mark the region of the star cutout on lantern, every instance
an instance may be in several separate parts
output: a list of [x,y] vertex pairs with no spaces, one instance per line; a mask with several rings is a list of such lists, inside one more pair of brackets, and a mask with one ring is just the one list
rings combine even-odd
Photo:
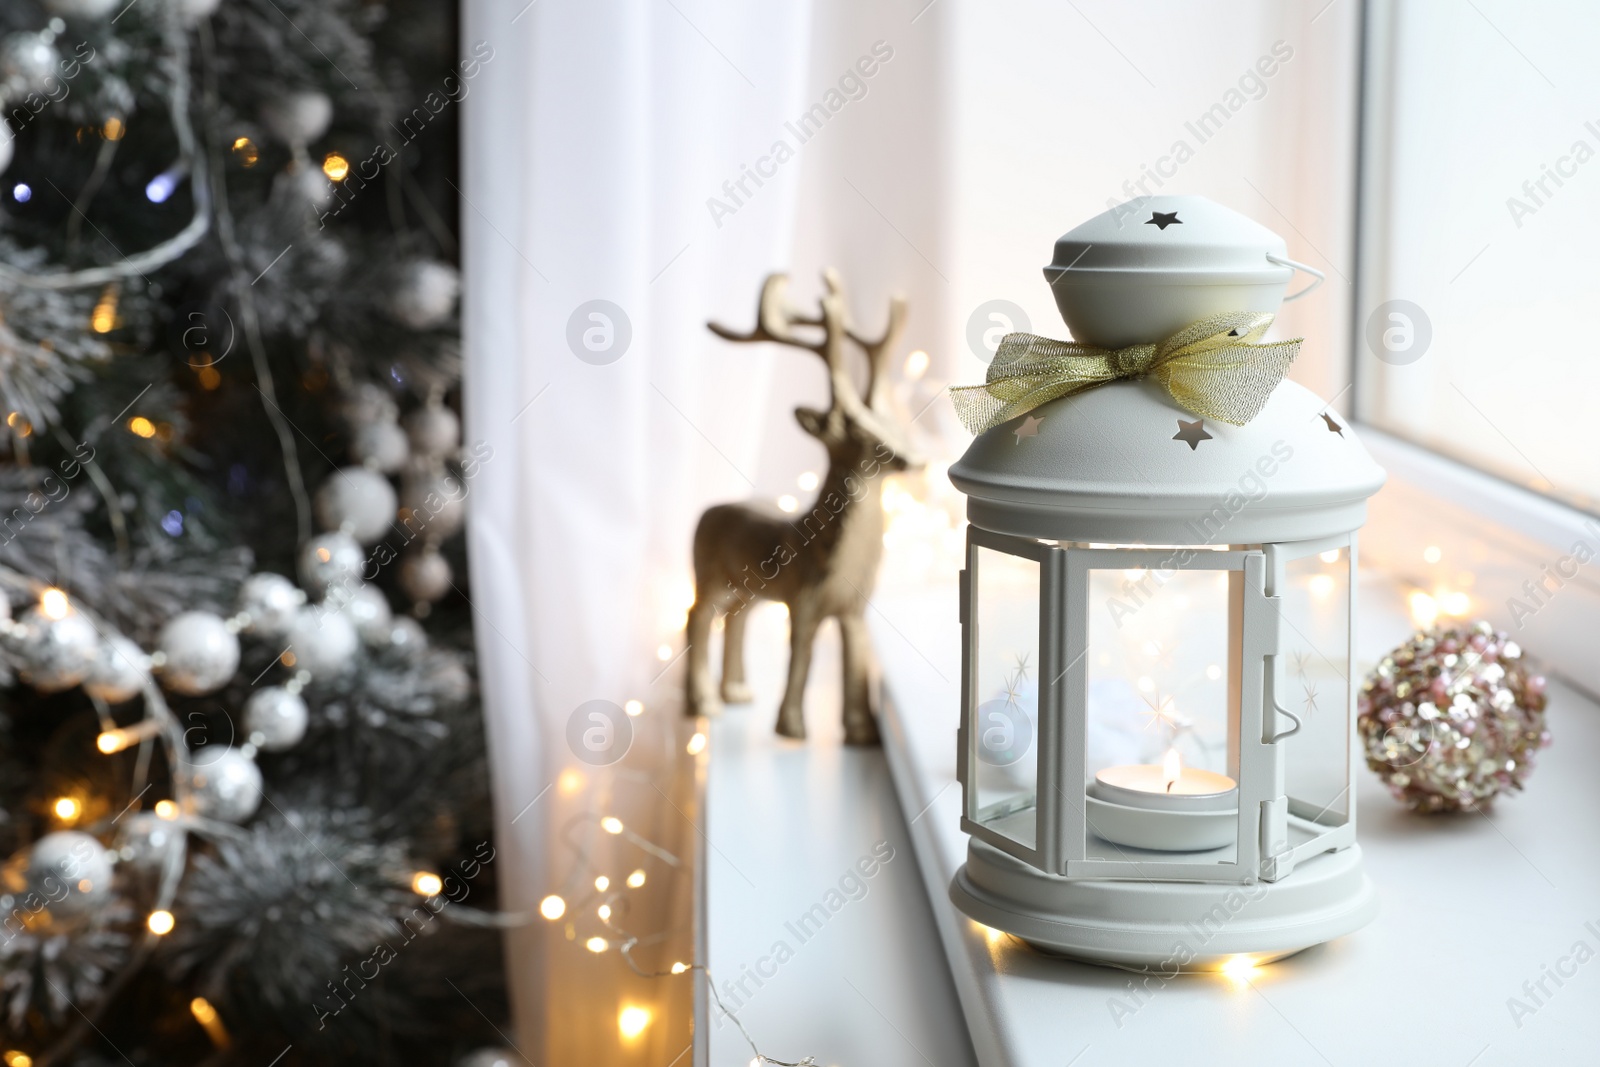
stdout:
[[1163,727],[1170,732],[1170,737],[1174,740],[1190,724],[1177,711],[1170,696],[1163,697],[1158,694],[1156,700],[1152,701],[1148,696],[1142,697],[1150,710],[1142,713],[1147,717],[1147,721],[1141,731],[1147,730],[1154,726]]
[[1029,653],[1025,652],[1024,653],[1014,654],[1017,668],[1017,675],[1019,679],[1025,679],[1028,677],[1029,663]]
[[1028,415],[1014,432],[1019,445],[1023,437],[1033,437],[1038,435],[1039,428],[1044,418]]
[[1317,688],[1313,685],[1305,685],[1305,711],[1309,718],[1317,709],[1316,701],[1317,695]]
[[1342,437],[1343,435],[1343,427],[1324,411],[1320,416],[1325,423],[1329,431],[1337,434]]
[[1197,450],[1200,441],[1212,439],[1212,435],[1204,430],[1203,419],[1190,422],[1178,419],[1179,431],[1172,439],[1183,441],[1191,447],[1191,451]]
[[1153,212],[1151,219],[1147,220],[1146,225],[1152,224],[1157,225],[1159,229],[1163,231],[1169,226],[1175,224],[1182,224],[1182,220],[1177,217],[1176,211],[1167,213],[1157,212]]

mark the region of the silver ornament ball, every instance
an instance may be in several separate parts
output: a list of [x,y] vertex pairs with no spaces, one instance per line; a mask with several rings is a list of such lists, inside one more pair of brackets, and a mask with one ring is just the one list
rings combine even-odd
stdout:
[[388,479],[378,472],[361,467],[346,467],[332,472],[317,490],[314,505],[318,521],[326,528],[348,533],[363,545],[373,544],[389,531],[396,515],[397,499],[395,491]]
[[459,478],[440,466],[414,465],[402,475],[398,501],[401,516],[408,531],[426,533],[428,539],[437,543],[447,539],[459,531],[465,521],[467,485]]
[[439,459],[449,458],[459,449],[461,428],[458,416],[447,406],[437,403],[430,403],[409,413],[403,421],[412,453],[417,456]]
[[190,805],[197,815],[225,822],[241,823],[254,814],[261,801],[263,782],[261,773],[252,758],[239,749],[209,747],[191,755],[189,762]]
[[410,456],[410,448],[407,433],[393,422],[371,422],[357,427],[353,432],[350,445],[352,456],[365,466],[382,473],[389,474],[398,472],[406,463]]
[[262,122],[276,138],[294,148],[303,148],[322,136],[330,125],[333,114],[332,100],[320,91],[311,90],[285,94],[266,103],[260,111]]
[[33,93],[46,92],[56,74],[59,54],[53,44],[38,32],[20,31],[7,35],[0,43],[0,86],[8,97],[15,100]]
[[419,259],[403,264],[390,298],[391,311],[402,324],[418,330],[434,328],[448,320],[455,310],[460,290],[459,272],[450,264],[428,259]]
[[77,685],[89,675],[98,657],[100,638],[93,624],[79,612],[70,608],[59,618],[53,617],[37,605],[24,612],[15,631],[17,656],[21,662],[20,673],[24,681],[41,692],[48,693],[63,691]]
[[84,690],[90,695],[111,704],[118,704],[131,699],[141,692],[149,675],[149,658],[137,644],[125,636],[114,634],[100,644],[96,660],[83,683]]
[[335,531],[314,536],[303,545],[299,557],[299,574],[301,583],[313,597],[320,598],[326,595],[331,588],[358,580],[364,561],[362,546],[349,534]]
[[398,406],[392,394],[384,386],[371,382],[362,382],[353,389],[343,402],[343,415],[351,425],[357,427],[377,423],[395,423],[398,418]]
[[306,703],[299,695],[279,686],[271,686],[254,692],[244,705],[244,727],[246,739],[258,748],[267,751],[282,751],[292,747],[301,740],[307,729],[309,713]]
[[123,819],[116,843],[118,860],[130,869],[143,874],[152,874],[160,871],[167,858],[180,844],[183,833],[173,822],[149,812],[137,812]]
[[76,916],[98,909],[111,899],[113,868],[111,853],[93,836],[79,831],[65,830],[48,834],[36,841],[28,853],[26,879],[29,890],[48,900],[51,914],[61,916]]
[[163,628],[158,639],[158,649],[162,653],[161,678],[164,687],[182,695],[202,695],[216,691],[232,678],[240,662],[240,642],[222,618],[209,612],[189,611],[174,617]]
[[414,601],[430,603],[443,598],[452,588],[452,573],[448,562],[437,552],[430,549],[403,558],[400,565],[398,579],[401,590]]
[[416,619],[408,616],[403,616],[393,620],[386,642],[389,648],[410,655],[418,654],[427,648],[428,642],[425,630]]
[[359,646],[359,637],[354,623],[345,614],[326,606],[302,609],[288,635],[289,646],[293,653],[296,667],[308,671],[315,678],[337,677],[351,668]]
[[388,641],[391,629],[392,613],[390,606],[382,591],[373,585],[363,583],[350,590],[348,595],[343,597],[336,610],[347,617],[354,626],[361,641],[368,646],[378,646]]
[[306,594],[287,578],[275,573],[263,572],[252,575],[241,585],[237,601],[237,610],[249,617],[246,631],[267,640],[277,640],[286,634],[298,611],[306,601]]

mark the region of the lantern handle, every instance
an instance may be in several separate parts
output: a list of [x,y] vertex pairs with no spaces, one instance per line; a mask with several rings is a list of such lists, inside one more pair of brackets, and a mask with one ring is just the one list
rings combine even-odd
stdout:
[[1292,712],[1280,705],[1274,696],[1272,704],[1273,708],[1277,713],[1288,717],[1294,722],[1294,726],[1288,730],[1276,732],[1266,741],[1270,744],[1275,744],[1294,735],[1300,731],[1303,725],[1302,720]]
[[1267,253],[1265,258],[1273,264],[1286,267],[1303,272],[1312,276],[1314,280],[1307,286],[1298,292],[1287,295],[1283,298],[1284,302],[1292,301],[1304,296],[1320,286],[1325,281],[1325,273],[1299,262]]

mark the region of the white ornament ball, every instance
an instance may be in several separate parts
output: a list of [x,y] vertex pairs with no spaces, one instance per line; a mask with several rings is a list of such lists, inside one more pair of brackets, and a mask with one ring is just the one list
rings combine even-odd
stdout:
[[19,99],[31,93],[42,93],[51,87],[60,57],[54,45],[40,34],[28,31],[11,33],[0,41],[0,85],[11,99]]
[[395,423],[398,418],[398,405],[392,394],[384,387],[372,382],[362,382],[352,390],[343,402],[343,414],[352,426],[358,427],[375,423]]
[[412,466],[402,475],[398,501],[407,529],[422,532],[433,542],[442,542],[460,530],[465,520],[467,486],[462,480],[441,467],[424,467]]
[[224,822],[239,823],[249,818],[259,806],[262,797],[263,781],[261,773],[251,757],[239,749],[208,747],[190,755],[189,767],[190,803],[195,814]]
[[34,843],[28,854],[26,880],[29,889],[50,902],[48,907],[52,914],[60,916],[80,915],[103,906],[111,898],[113,870],[111,853],[93,836],[79,831],[65,830],[47,834]]
[[141,692],[149,675],[149,658],[137,644],[125,636],[114,634],[100,644],[96,660],[83,684],[84,691],[111,705],[131,700]]
[[452,265],[434,260],[417,259],[403,265],[390,299],[390,311],[402,323],[417,330],[434,328],[448,320],[455,310],[460,290],[459,272]]
[[385,474],[396,473],[405,465],[410,455],[410,447],[407,433],[392,422],[373,422],[358,426],[353,432],[351,440],[351,453],[357,461],[370,468]]
[[287,578],[276,573],[262,572],[251,576],[241,585],[237,602],[238,611],[248,616],[247,632],[257,635],[267,640],[276,640],[286,634],[300,608],[306,601],[306,594]]
[[351,590],[350,594],[339,604],[337,610],[352,622],[362,642],[369,646],[379,646],[388,642],[392,626],[392,610],[383,592],[375,586],[364,583]]
[[299,695],[279,686],[270,686],[253,693],[244,706],[244,725],[246,740],[260,749],[268,751],[281,751],[293,747],[305,734],[309,718],[309,710],[305,702]]
[[340,676],[352,666],[360,641],[355,625],[345,613],[325,608],[304,608],[297,618],[288,635],[289,646],[295,658],[295,668],[307,670],[315,679]]
[[401,590],[414,601],[431,603],[444,597],[452,588],[452,573],[448,562],[436,551],[429,549],[403,558],[399,567],[398,582]]
[[416,619],[408,616],[403,616],[393,620],[388,636],[387,643],[391,649],[410,655],[418,654],[427,648],[428,642],[426,631]]
[[148,874],[158,872],[181,841],[183,833],[173,822],[149,812],[139,812],[122,819],[122,828],[117,838],[117,855],[121,863],[138,872]]
[[45,9],[52,14],[70,18],[99,18],[111,13],[124,0],[46,0]]
[[449,408],[442,404],[430,403],[409,413],[403,421],[412,453],[420,457],[447,458],[455,454],[459,448],[461,428],[458,416]]
[[303,148],[319,138],[328,130],[333,114],[332,100],[320,91],[311,90],[286,94],[270,101],[261,108],[261,121],[276,138],[294,148]]
[[163,627],[158,639],[158,647],[164,658],[160,669],[163,686],[183,695],[203,695],[221,689],[233,676],[240,662],[240,642],[221,617],[205,611],[189,611],[176,616]]
[[520,1054],[507,1049],[485,1048],[468,1053],[457,1061],[456,1067],[515,1067],[525,1061]]
[[396,516],[397,500],[395,491],[389,480],[378,472],[362,467],[347,467],[334,471],[319,487],[314,502],[317,520],[326,528],[347,533],[363,545],[370,545],[382,538],[391,528]]
[[[332,587],[358,581],[364,561],[362,546],[349,534],[336,531],[316,535],[304,543],[299,556],[298,567],[301,584],[316,598],[322,598]],[[297,621],[302,613],[296,612]]]
[[98,658],[100,638],[93,624],[78,611],[70,609],[60,618],[52,618],[36,605],[23,614],[16,632],[16,651],[21,664],[20,673],[24,681],[42,693],[59,692],[76,686],[88,676]]

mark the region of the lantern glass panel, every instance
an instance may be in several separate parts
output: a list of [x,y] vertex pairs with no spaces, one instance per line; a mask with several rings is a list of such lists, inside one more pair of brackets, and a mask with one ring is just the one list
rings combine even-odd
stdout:
[[[1132,566],[1119,569],[1090,569],[1087,574],[1085,785],[1105,768],[1166,767],[1175,752],[1179,766],[1237,778],[1237,741],[1231,728],[1238,693],[1230,671],[1236,619],[1230,612],[1230,583],[1240,579],[1239,571]],[[1100,828],[1089,814],[1085,845],[1087,857],[1114,860],[1141,854],[1126,838],[1118,842],[1114,828]],[[1174,862],[1233,863],[1233,831],[1225,828],[1226,843],[1196,849],[1143,854]]]
[[[1352,566],[1349,547],[1335,547],[1283,560],[1283,575],[1277,586],[1281,615],[1280,650],[1275,669],[1276,702],[1302,720],[1299,729],[1280,743],[1284,752],[1285,784],[1291,815],[1325,828],[1343,825],[1350,812],[1350,621]],[[1286,730],[1293,724],[1285,719],[1280,724]]]
[[975,638],[971,667],[972,705],[968,799],[970,819],[1029,849],[1037,847],[1037,821],[1039,661],[1041,566],[1038,562],[975,545],[972,554]]

